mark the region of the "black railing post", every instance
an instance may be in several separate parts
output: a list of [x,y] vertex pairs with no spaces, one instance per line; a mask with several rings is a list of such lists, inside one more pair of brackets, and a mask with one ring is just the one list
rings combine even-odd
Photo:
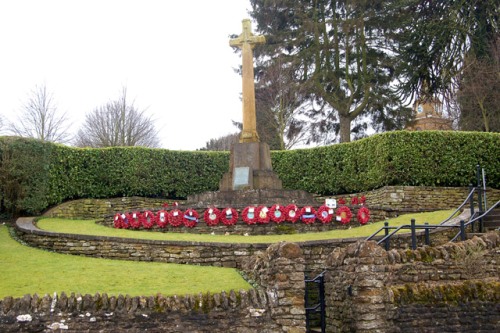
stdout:
[[[480,165],[477,165],[476,168],[477,185],[478,199],[478,211],[479,215],[482,215],[483,211],[483,202],[482,195],[481,176],[481,170]],[[483,233],[483,221],[481,217],[479,220],[479,232]]]
[[480,187],[481,185],[481,168],[479,164],[477,164],[476,167],[476,179],[477,187]]
[[417,247],[416,231],[415,222],[416,222],[415,219],[411,219],[411,246],[412,250],[415,250]]
[[389,251],[390,247],[390,237],[387,237],[389,235],[389,223],[387,220],[385,223],[384,221],[385,237],[386,237],[385,242],[385,250],[388,251]]
[[460,228],[461,240],[464,241],[466,240],[465,225],[465,224],[464,220],[460,220]]
[[[474,216],[474,194],[471,194],[470,197],[470,201],[469,199],[470,205],[470,215],[472,219]],[[474,189],[474,188],[472,184],[469,184],[469,195]],[[475,222],[472,222],[471,226],[472,230],[473,233],[474,231],[474,226]]]
[[426,226],[425,229],[425,245],[430,245],[430,229],[428,228],[429,224],[430,223],[426,222],[423,224]]
[[485,172],[483,167],[482,169],[482,176],[483,194],[483,198],[484,206],[483,204],[484,210],[485,211],[487,211],[487,194],[486,189],[487,191],[486,184],[486,177]]

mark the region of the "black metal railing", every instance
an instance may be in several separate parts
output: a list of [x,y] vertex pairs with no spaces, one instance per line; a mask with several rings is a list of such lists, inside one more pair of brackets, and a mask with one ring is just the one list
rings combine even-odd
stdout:
[[[476,170],[477,186],[469,186],[470,191],[466,198],[458,208],[446,219],[441,222],[437,225],[430,225],[427,223],[418,226],[413,218],[410,224],[396,227],[389,226],[388,222],[384,222],[384,226],[368,237],[366,240],[371,240],[376,237],[379,233],[384,232],[384,236],[376,242],[380,245],[384,243],[386,251],[390,249],[390,245],[391,237],[402,230],[410,230],[411,236],[411,249],[417,249],[417,231],[424,230],[424,245],[430,245],[430,230],[442,228],[459,228],[458,233],[450,241],[462,240],[466,240],[466,229],[470,226],[471,232],[475,232],[475,224],[477,223],[479,232],[483,232],[483,218],[487,215],[494,209],[500,206],[500,201],[496,203],[487,210],[485,177],[484,170],[478,165]],[[468,203],[470,206],[470,216],[468,221],[461,220],[458,225],[447,225],[446,223],[456,216]],[[475,211],[475,194],[477,194],[477,203],[478,211]]]
[[491,207],[481,214],[477,213],[473,214],[476,216],[470,218],[468,222],[464,224],[463,228],[461,228],[461,232],[451,239],[451,241],[455,241],[460,236],[462,240],[466,238],[465,231],[468,226],[471,226],[471,229],[474,230],[474,224],[479,221],[479,229],[481,233],[483,230],[483,218],[489,214],[495,209],[500,206],[500,201],[499,201],[494,204]]
[[326,316],[325,293],[324,278],[325,270],[321,273],[310,280],[306,274],[305,279],[305,301],[306,323],[306,332],[308,333],[317,332],[326,333]]

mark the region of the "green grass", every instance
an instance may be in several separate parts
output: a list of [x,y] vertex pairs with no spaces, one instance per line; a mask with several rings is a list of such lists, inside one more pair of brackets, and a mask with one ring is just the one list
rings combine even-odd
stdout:
[[59,293],[63,291],[68,294],[72,292],[84,294],[106,293],[110,295],[128,294],[134,296],[146,296],[160,294],[167,295],[175,295],[196,294],[209,291],[215,293],[225,290],[247,290],[252,288],[239,274],[235,269],[226,268],[128,261],[91,258],[53,253],[25,246],[12,239],[9,234],[6,226],[0,226],[0,298],[7,296],[20,297],[26,294],[51,295],[55,292]]
[[[45,218],[40,220],[37,224],[39,228],[62,233],[117,237],[141,239],[156,240],[165,240],[226,243],[274,243],[282,241],[299,242],[340,238],[365,237],[369,236],[382,227],[384,222],[369,223],[368,225],[342,230],[334,230],[323,232],[283,235],[253,235],[248,236],[236,235],[221,235],[201,234],[183,233],[151,232],[132,230],[116,229],[97,224],[92,220],[75,220],[52,218]],[[449,217],[453,210],[440,211],[423,213],[407,214],[389,220],[390,226],[398,226],[410,223],[411,218],[416,219],[416,224],[422,224],[427,221],[430,224],[437,224]]]
[[[7,296],[21,297],[26,294],[37,294],[41,295],[64,292],[68,294],[72,292],[84,294],[106,293],[110,295],[128,294],[133,296],[162,294],[167,295],[195,294],[208,291],[212,293],[232,290],[248,289],[252,287],[233,269],[225,268],[114,260],[91,258],[53,253],[24,246],[9,237],[7,227],[0,225],[0,298]],[[144,239],[244,243],[271,243],[281,241],[297,242],[337,238],[366,237],[383,226],[383,222],[371,223],[367,225],[346,230],[333,230],[328,232],[287,235],[260,235],[256,236],[224,235],[208,235],[135,231],[110,228],[99,225],[92,220],[74,220],[47,218],[39,221],[38,226],[43,229],[66,233],[108,236]],[[411,218],[415,218],[418,224],[426,223],[437,224],[452,214],[452,210],[428,213],[410,214],[389,220],[391,227],[409,223]]]

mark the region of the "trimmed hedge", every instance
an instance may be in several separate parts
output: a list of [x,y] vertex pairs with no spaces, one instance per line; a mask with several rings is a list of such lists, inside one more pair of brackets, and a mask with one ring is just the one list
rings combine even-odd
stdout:
[[[219,181],[229,167],[229,154],[225,152],[209,152],[175,151],[134,147],[120,147],[100,149],[84,149],[14,137],[0,137],[0,195],[2,212],[37,214],[49,207],[70,199],[132,196],[184,198],[189,194],[217,190]],[[287,189],[301,189],[321,195],[361,192],[389,185],[462,186],[475,182],[475,166],[479,164],[486,169],[488,186],[500,189],[500,134],[475,132],[414,132],[402,131],[385,133],[350,143],[307,149],[271,152],[273,167]]]
[[438,186],[467,186],[476,181],[475,175],[476,165],[481,165],[486,171],[488,187],[500,188],[500,133],[437,131],[398,131],[384,133],[354,142],[310,149],[273,152],[273,167],[283,181],[284,188],[301,189],[314,193],[323,194],[359,192],[378,188],[387,185]]

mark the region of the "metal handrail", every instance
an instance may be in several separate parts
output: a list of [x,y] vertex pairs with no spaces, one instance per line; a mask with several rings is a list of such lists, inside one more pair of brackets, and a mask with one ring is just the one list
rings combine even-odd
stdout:
[[481,219],[487,215],[494,209],[498,206],[500,207],[500,200],[493,205],[485,212],[483,212],[483,214],[476,217],[472,219],[464,225],[466,225],[467,226],[472,223],[476,222],[476,221]]
[[[439,223],[439,225],[442,225],[452,219],[465,205],[470,199],[472,195],[476,192],[477,188],[473,188],[469,193],[468,195],[461,205],[446,219]],[[402,229],[410,227],[411,226],[405,225],[401,226],[396,228],[398,229],[387,235],[386,235],[376,244],[379,244],[389,238],[396,233]],[[377,235],[383,230],[393,229],[397,227],[392,227],[384,226],[368,237],[364,240],[366,241],[370,240]]]
[[[487,215],[494,209],[498,206],[499,208],[500,206],[500,201],[498,201],[493,205],[485,212],[480,215],[473,217],[470,218],[469,222],[465,223],[464,226],[466,227],[479,220],[480,220]],[[454,241],[460,236],[461,232],[460,232],[452,238],[451,241],[452,242]]]
[[[466,198],[458,208],[447,218],[437,225],[415,225],[415,221],[412,219],[412,225],[404,225],[397,227],[390,227],[386,221],[384,227],[382,227],[374,233],[365,239],[367,241],[372,239],[376,236],[383,230],[387,233],[376,243],[379,244],[386,242],[386,250],[389,246],[389,240],[393,235],[402,230],[408,229],[412,230],[412,244],[416,243],[415,230],[420,229],[424,229],[426,233],[426,239],[429,237],[428,230],[442,228],[460,228],[460,231],[451,240],[453,243],[460,235],[462,239],[465,239],[465,228],[477,221],[482,221],[481,219],[490,213],[494,209],[500,206],[500,200],[484,212],[481,211],[483,202],[479,202],[479,212],[474,212],[473,206],[474,208],[473,202],[471,199],[476,192],[483,191],[483,189],[478,186],[472,188]],[[471,205],[471,214],[467,223],[460,221],[460,225],[446,225],[445,223],[449,222],[458,212],[462,210],[469,201]],[[483,199],[479,198],[480,201],[485,200]],[[388,230],[394,230],[389,233]]]
[[455,214],[456,214],[468,203],[470,199],[478,189],[475,186],[469,193],[465,200],[463,202],[448,218],[438,224],[442,225],[452,219]]

